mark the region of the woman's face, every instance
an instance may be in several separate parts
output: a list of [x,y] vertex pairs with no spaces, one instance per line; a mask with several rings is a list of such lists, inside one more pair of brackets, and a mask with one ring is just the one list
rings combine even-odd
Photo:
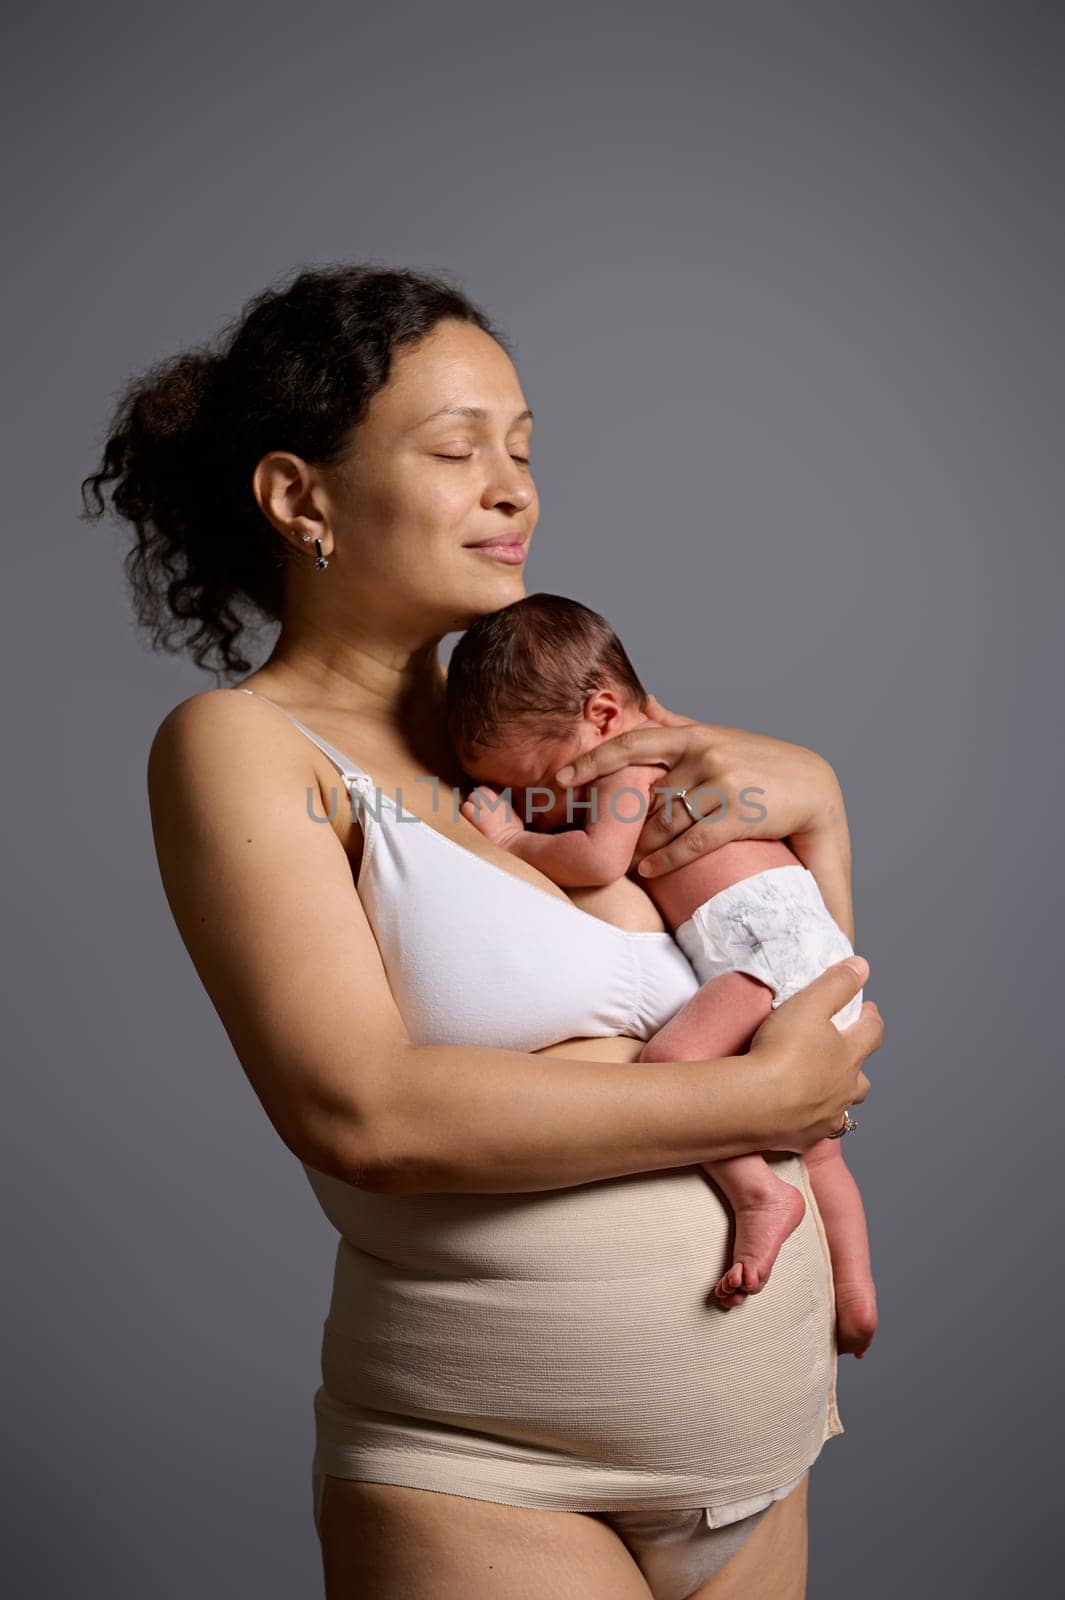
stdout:
[[[397,351],[387,386],[373,397],[364,420],[353,430],[351,450],[343,462],[324,474],[334,543],[329,575],[361,618],[413,644],[468,627],[477,618],[523,597],[525,561],[540,509],[530,463],[531,416],[513,363],[499,344],[476,326],[448,318],[417,343]],[[474,548],[476,543],[502,536],[517,546],[518,559],[510,561]]]

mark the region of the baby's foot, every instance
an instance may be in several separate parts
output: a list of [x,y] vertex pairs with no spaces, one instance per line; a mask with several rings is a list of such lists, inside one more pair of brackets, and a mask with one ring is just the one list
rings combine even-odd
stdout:
[[749,1293],[755,1293],[764,1288],[783,1242],[798,1225],[804,1214],[806,1202],[797,1188],[769,1174],[770,1187],[764,1196],[745,1204],[734,1206],[735,1238],[733,1263],[715,1286],[714,1294],[725,1310],[741,1304]]
[[877,1325],[877,1314],[875,1288],[871,1279],[834,1284],[837,1314],[836,1341],[838,1354],[851,1353],[858,1358],[862,1357],[872,1341]]

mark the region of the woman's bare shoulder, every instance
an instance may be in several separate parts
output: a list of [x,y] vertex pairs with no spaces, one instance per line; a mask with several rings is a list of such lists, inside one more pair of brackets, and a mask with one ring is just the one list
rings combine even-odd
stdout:
[[162,719],[151,741],[147,768],[148,792],[153,805],[178,789],[188,800],[197,795],[202,802],[212,803],[220,791],[253,779],[258,795],[289,791],[293,783],[313,784],[319,763],[317,751],[292,723],[274,707],[240,690],[223,688],[198,692],[177,703]]
[[151,742],[147,764],[147,790],[153,830],[161,865],[180,866],[189,849],[220,830],[235,841],[269,810],[295,826],[305,822],[309,811],[330,823],[347,852],[359,842],[353,838],[348,811],[328,789],[337,777],[320,752],[278,709],[237,690],[218,689],[193,694],[174,706],[162,719]]
[[273,709],[257,703],[254,697],[236,689],[219,688],[197,692],[180,701],[168,711],[156,729],[149,752],[149,775],[154,770],[166,770],[169,764],[187,757],[191,750],[209,762],[212,752],[225,752],[235,741],[238,755],[241,748],[253,748],[277,732],[278,713]]

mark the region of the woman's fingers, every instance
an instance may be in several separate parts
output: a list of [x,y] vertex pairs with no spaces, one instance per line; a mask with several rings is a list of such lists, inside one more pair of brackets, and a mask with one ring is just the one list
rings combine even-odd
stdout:
[[[776,1009],[781,1012],[787,1006],[800,1010],[808,1008],[829,1021],[861,989],[869,974],[869,963],[864,957],[854,954],[831,965]],[[845,1030],[847,1038],[861,1043],[865,1035],[858,1030],[869,1032],[875,1027],[873,1018],[865,1014],[866,1005],[876,1009],[872,1002],[866,1002],[858,1020]]]
[[803,1150],[810,1142],[811,1131],[816,1141],[840,1129],[843,1107],[863,1102],[871,1084],[861,1067],[866,1058],[880,1047],[885,1029],[875,1002],[864,1001],[857,1021],[840,1030],[833,1019],[862,986],[869,974],[869,963],[856,953],[834,964],[771,1011],[751,1041],[750,1054],[773,1061],[779,1082],[787,1083],[794,1098],[789,1126],[785,1124],[785,1138],[797,1141],[779,1147]]
[[863,1002],[859,1017],[854,1023],[842,1031],[858,1052],[860,1060],[864,1060],[880,1048],[884,1037],[884,1023],[876,1003],[867,1000]]
[[738,837],[751,835],[750,824],[737,814],[732,816],[722,800],[705,788],[689,795],[693,807],[701,813],[701,820],[693,823],[677,794],[663,796],[662,804],[652,806],[635,845],[633,859],[640,877],[660,876]]
[[643,878],[661,875],[737,839],[805,836],[825,827],[839,781],[817,753],[770,737],[723,725],[683,719],[649,696],[643,702],[646,715],[659,718],[620,733],[585,751],[553,776],[559,788],[582,787],[631,765],[657,766],[666,769],[650,789],[646,816],[634,842],[632,863]]
[[852,984],[847,993],[847,998],[856,993],[869,976],[869,963],[865,958],[855,953],[829,967],[824,974],[820,974],[820,980],[835,974]]
[[[647,813],[634,843],[632,863],[644,877],[671,870],[737,837],[751,835],[751,814],[729,804],[729,786],[722,775],[726,769],[717,754],[716,743],[732,731],[684,719],[668,712],[669,725],[653,722],[629,729],[580,754],[573,763],[558,770],[554,779],[562,788],[583,786],[630,765],[658,765],[667,769],[649,791]],[[701,820],[695,822],[678,794],[681,788]],[[648,715],[654,709],[666,711],[649,695]]]
[[577,756],[574,762],[555,773],[555,780],[561,787],[582,786],[596,779],[635,764],[663,764],[669,768],[691,748],[690,728],[695,724],[680,723],[666,727],[653,723],[625,730]]
[[[869,975],[869,963],[864,957],[854,954],[833,964],[782,1003],[769,1016],[779,1016],[791,1010],[798,1014],[804,1013],[826,1021],[831,1020],[862,987]],[[875,1002],[864,1000],[857,1020],[839,1032],[859,1062],[880,1047],[883,1039],[884,1025]]]

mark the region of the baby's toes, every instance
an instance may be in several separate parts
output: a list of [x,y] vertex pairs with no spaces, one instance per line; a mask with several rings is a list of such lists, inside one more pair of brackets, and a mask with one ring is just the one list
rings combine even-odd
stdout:
[[742,1288],[748,1293],[757,1293],[763,1288],[768,1278],[768,1273],[762,1275],[754,1263],[746,1261],[742,1264],[743,1268]]
[[738,1303],[744,1297],[743,1282],[743,1262],[738,1262],[733,1264],[719,1280],[715,1287],[714,1293],[721,1301],[727,1301],[731,1304]]

